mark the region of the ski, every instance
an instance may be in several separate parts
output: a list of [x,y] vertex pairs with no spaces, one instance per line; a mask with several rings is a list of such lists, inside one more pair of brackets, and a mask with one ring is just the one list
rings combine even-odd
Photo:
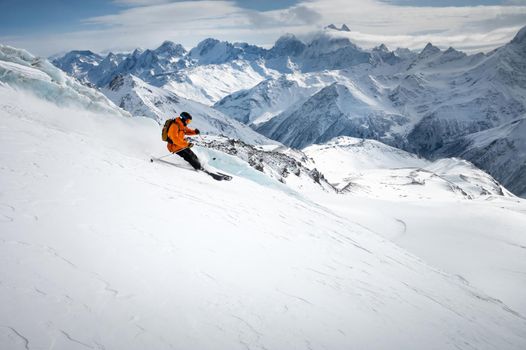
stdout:
[[[222,173],[218,172],[214,172],[204,169],[200,170],[218,181],[230,181],[232,180],[232,176]],[[151,162],[158,162],[184,169],[192,171],[196,171],[195,169],[186,167],[182,165],[167,161],[163,159],[152,157],[151,156],[150,161]]]
[[204,172],[216,180],[221,181],[228,181],[232,180],[232,176],[225,174],[217,172],[216,173],[203,169],[202,171]]

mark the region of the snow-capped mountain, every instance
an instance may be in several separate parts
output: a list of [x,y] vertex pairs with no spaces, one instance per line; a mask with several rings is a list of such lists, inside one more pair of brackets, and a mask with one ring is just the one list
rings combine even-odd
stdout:
[[54,57],[51,62],[56,66],[85,84],[97,86],[100,80],[102,79],[116,68],[128,56],[125,54],[115,54],[111,52],[106,55],[105,57],[88,50],[76,50],[68,53],[61,57]]
[[125,56],[122,54],[115,54],[110,52],[106,57],[95,66],[89,70],[87,76],[80,80],[84,82],[95,86],[99,85],[100,81],[103,79],[118,67],[120,63],[125,60]]
[[[241,89],[251,87],[273,74],[256,61],[267,51],[261,48],[244,43],[237,43],[233,44],[212,39],[206,39],[188,52],[181,45],[166,41],[156,49],[150,50],[137,49],[125,56],[108,70],[100,71],[95,63],[92,67],[84,66],[85,70],[78,69],[66,71],[81,80],[88,82],[99,87],[104,87],[116,77],[131,74],[152,85],[159,87],[164,87],[183,97],[207,104],[211,104],[228,94]],[[73,53],[69,53],[62,57],[53,59],[53,63],[59,67],[67,67]],[[213,84],[208,80],[213,79]]]
[[191,50],[188,55],[190,60],[200,65],[221,64],[239,60],[256,61],[264,57],[266,50],[257,46],[246,44],[248,43],[231,43],[211,38],[208,38],[199,43],[196,47]]
[[87,78],[87,74],[94,68],[98,66],[100,62],[104,59],[101,55],[95,53],[89,50],[75,50],[69,52],[62,57],[56,59],[52,63],[56,66],[70,75],[73,76],[82,81],[89,81]]
[[252,87],[262,81],[279,74],[260,66],[256,63],[241,60],[233,62],[219,65],[192,65],[166,78],[166,84],[162,87],[171,91],[182,97],[202,103],[210,106],[222,98],[236,91]]
[[402,126],[410,121],[402,115],[388,113],[374,100],[365,94],[356,86],[348,86],[337,83],[333,83],[318,92],[296,108],[289,109],[257,128],[258,132],[292,147],[301,148],[314,143],[323,143],[339,135],[344,135],[375,139],[391,143],[400,143],[399,139],[394,139],[390,131],[396,126]]
[[180,58],[187,52],[180,45],[176,46],[171,43],[164,42],[159,48],[152,50],[144,50],[136,49],[128,56],[114,69],[104,75],[99,77],[95,83],[98,86],[105,86],[118,75],[132,74],[146,81],[158,86],[162,86],[169,74],[176,71],[180,68],[185,66],[185,62]]
[[[101,75],[99,71],[89,73],[102,60],[102,56],[93,66],[76,64],[77,70],[69,69],[67,73],[97,86],[105,86],[117,75],[132,74],[152,85],[166,88],[183,97],[204,103],[211,104],[238,90],[250,88],[262,81],[279,75],[296,71],[309,72],[327,69],[331,70],[349,67],[371,61],[371,54],[355,46],[348,38],[336,36],[327,31],[320,34],[307,44],[301,41],[291,34],[286,35],[278,39],[274,47],[269,50],[245,43],[230,43],[210,38],[204,40],[188,52],[181,47],[170,42],[166,42],[155,50],[147,50],[137,49],[130,54],[112,70]],[[69,67],[71,52],[60,58],[53,59],[54,64],[60,67]],[[76,62],[81,60],[77,51],[75,52]]]
[[501,126],[465,136],[441,149],[440,155],[445,156],[453,154],[457,155],[459,149],[463,150],[458,156],[470,160],[479,167],[484,169],[493,176],[508,184],[510,190],[514,193],[522,197],[526,197],[526,182],[524,181],[526,172],[526,154],[524,151],[526,148],[526,119],[522,118]]
[[246,125],[230,118],[218,111],[195,101],[184,99],[165,89],[153,86],[132,75],[116,76],[107,87],[100,90],[117,105],[135,116],[145,116],[155,120],[162,125],[166,119],[175,117],[184,111],[190,111],[194,117],[192,127],[197,128],[204,133],[209,133],[217,135],[223,135],[232,138],[242,140],[251,144],[276,144],[277,142],[269,139],[256,132]]
[[[370,110],[359,113],[360,118],[365,118],[377,108],[379,103],[383,109],[394,115],[400,122],[400,115],[404,120],[402,124],[393,119],[390,123],[373,126],[369,123],[364,123],[357,128],[353,125],[338,131],[342,135],[361,137],[365,134],[396,146],[405,148],[431,158],[444,144],[464,135],[506,123],[523,114],[526,105],[524,89],[520,82],[524,81],[525,69],[521,65],[521,49],[516,40],[489,56],[481,55],[468,56],[453,49],[443,51],[429,44],[414,58],[404,59],[381,48],[374,51],[386,54],[383,58],[377,54],[381,61],[396,57],[391,63],[367,68],[342,71],[338,82],[345,86],[349,80],[371,101],[378,101],[371,104]],[[296,105],[295,110],[288,110],[288,116],[302,114],[307,121],[326,111],[317,107],[319,97],[318,92],[311,97],[316,102],[310,106]],[[327,131],[323,128],[311,130],[310,134],[299,132],[295,136],[295,142],[292,146],[305,145],[315,142]],[[276,130],[275,125],[279,120],[269,120],[269,125],[261,129],[268,136],[286,143],[291,141],[279,133],[274,135],[265,130]],[[325,106],[331,109],[339,109],[341,96],[333,93],[325,97]],[[513,76],[517,83],[507,78],[513,75],[509,72],[518,72]],[[344,109],[341,113],[351,115],[353,111]],[[385,138],[384,134],[392,134],[391,141]],[[399,142],[402,137],[406,142]]]
[[268,121],[268,119],[277,115],[296,103],[308,98],[312,93],[322,88],[326,83],[318,81],[317,77],[312,76],[308,75],[282,75],[275,79],[273,78],[267,79],[250,89],[242,90],[227,96],[216,103],[213,107],[231,117],[248,125],[252,124],[256,125]]
[[[505,125],[522,116],[526,110],[526,79],[524,27],[509,44],[487,55],[479,54],[468,56],[451,48],[445,51],[429,44],[416,56],[393,56],[400,58],[389,64],[381,64],[362,70],[357,68],[341,72],[340,77],[347,76],[371,102],[369,106],[352,102],[342,108],[342,89],[327,88],[313,95],[303,104],[290,104],[285,113],[266,117],[270,121],[257,127],[259,131],[290,146],[299,147],[322,142],[339,135],[373,138],[433,159],[442,156],[459,156],[474,162],[480,167],[489,171],[507,186],[514,189],[524,188],[525,177],[521,157],[518,161],[511,148],[499,155],[503,163],[511,165],[511,169],[496,171],[494,165],[487,159],[483,161],[461,147],[467,143],[460,140],[471,134]],[[379,107],[387,116],[370,118]],[[340,79],[339,84],[346,87],[347,81]],[[517,174],[513,176],[505,176],[504,172]],[[359,107],[364,108],[357,113],[353,113]],[[230,109],[236,104],[231,100]]]
[[[411,67],[411,71],[420,70],[420,80],[427,85],[435,85],[436,94],[431,102],[426,95],[417,96],[416,102],[421,106],[425,105],[427,109],[420,120],[408,136],[408,140],[414,150],[423,155],[431,156],[446,144],[466,135],[499,126],[512,121],[526,112],[526,66],[523,62],[526,58],[526,44],[515,40],[485,57],[478,55],[472,57],[461,55],[450,50],[440,54],[431,54]],[[436,82],[447,85],[449,91],[440,89]],[[444,56],[455,56],[455,61],[444,60]],[[441,69],[453,69],[453,73]],[[426,71],[423,67],[430,67]]]
[[[0,150],[2,157],[0,180],[3,185],[0,207],[0,298],[4,301],[0,315],[0,348],[189,349],[303,348],[324,349],[374,348],[379,349],[523,349],[526,345],[523,290],[525,281],[506,279],[494,272],[503,269],[520,275],[525,273],[523,228],[526,223],[524,200],[489,195],[483,200],[456,200],[404,202],[337,194],[321,190],[302,192],[294,191],[239,158],[216,150],[196,146],[195,150],[207,165],[235,175],[231,182],[217,182],[203,173],[180,168],[181,159],[171,159],[177,166],[147,162],[150,155],[166,152],[159,140],[159,125],[150,118],[128,118],[98,92],[77,83],[43,61],[31,68],[34,57],[16,49],[1,47]],[[403,235],[416,244],[421,231],[422,217],[426,219],[425,237],[440,245],[442,255],[451,248],[455,252],[444,266],[422,250],[418,257],[386,239]],[[447,236],[462,236],[464,245],[455,245]],[[492,228],[506,224],[505,235]],[[491,278],[477,281],[475,272]],[[59,89],[70,93],[57,96]]]

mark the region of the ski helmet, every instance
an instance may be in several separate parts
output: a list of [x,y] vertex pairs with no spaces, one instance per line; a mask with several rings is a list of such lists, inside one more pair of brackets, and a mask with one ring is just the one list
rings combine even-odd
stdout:
[[188,120],[192,120],[192,115],[191,117],[190,113],[186,112],[182,112],[180,115],[181,120],[182,120],[186,125]]

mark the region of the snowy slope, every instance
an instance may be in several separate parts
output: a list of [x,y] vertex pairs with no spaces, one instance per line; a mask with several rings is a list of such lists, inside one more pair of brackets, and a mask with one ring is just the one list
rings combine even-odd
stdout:
[[243,61],[236,61],[218,65],[214,64],[193,66],[179,70],[174,77],[165,83],[164,87],[169,90],[183,97],[208,105],[212,105],[219,100],[228,95],[240,90],[250,88],[268,78],[277,74],[261,66],[256,63]]
[[[0,317],[0,343],[2,348],[57,348],[195,349],[280,348],[343,349],[354,348],[403,349],[522,349],[526,345],[525,320],[502,303],[461,281],[434,268],[377,235],[361,221],[341,216],[303,196],[264,185],[262,172],[238,177],[229,183],[219,183],[198,172],[147,162],[150,153],[163,152],[164,146],[158,142],[158,125],[149,118],[125,118],[84,108],[65,107],[1,85],[0,98],[2,168],[0,178],[5,187],[1,195],[0,246],[1,251],[0,294],[3,302]],[[229,156],[201,149],[200,156],[215,155],[232,169],[244,163]],[[378,206],[373,202],[352,203],[354,210],[372,209]],[[329,195],[333,203],[344,196]]]
[[239,139],[252,144],[275,144],[278,143],[265,137],[243,124],[226,116],[218,111],[194,101],[182,98],[165,89],[153,86],[132,75],[118,76],[109,83],[109,85],[100,90],[115,103],[135,116],[145,116],[155,120],[162,125],[166,119],[175,117],[185,110],[194,116],[192,127],[197,128],[204,133],[209,133],[217,135],[224,135],[235,139]]
[[513,195],[489,175],[465,160],[453,158],[441,159],[431,162],[406,152],[381,143],[377,141],[352,138],[348,137],[338,137],[325,144],[310,146],[304,149],[305,154],[314,160],[314,166],[318,169],[327,177],[328,181],[345,193],[383,199],[406,200],[425,199],[429,200],[446,199],[471,199],[491,195],[499,195],[513,197]]
[[[353,172],[372,169],[388,169],[406,167],[422,167],[428,165],[429,161],[407,152],[389,146],[374,140],[362,139],[344,136],[339,136],[323,144],[309,146],[303,150],[307,155],[315,159],[316,163],[322,166],[329,172],[337,177],[344,177]],[[335,171],[342,171],[337,175]],[[338,163],[333,163],[336,159]]]
[[363,140],[345,137],[340,137],[324,145],[314,145],[304,149],[305,153],[313,158],[315,166],[323,172],[329,181],[344,189],[343,193],[351,194],[323,200],[326,205],[342,215],[353,218],[433,265],[458,276],[460,280],[480,288],[525,315],[526,311],[526,302],[521,292],[526,283],[523,273],[526,269],[525,251],[526,201],[517,199],[488,175],[466,161],[458,159],[443,159],[433,162],[417,158],[413,155],[372,140]]

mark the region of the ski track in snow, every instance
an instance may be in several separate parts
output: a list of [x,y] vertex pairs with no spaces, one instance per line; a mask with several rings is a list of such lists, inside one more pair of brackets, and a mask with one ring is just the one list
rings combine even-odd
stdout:
[[0,324],[0,328],[3,328],[8,330],[17,337],[18,337],[18,339],[22,341],[23,345],[26,350],[30,350],[29,344],[30,344],[29,340],[25,337],[19,332],[14,328],[9,326],[1,325]]

